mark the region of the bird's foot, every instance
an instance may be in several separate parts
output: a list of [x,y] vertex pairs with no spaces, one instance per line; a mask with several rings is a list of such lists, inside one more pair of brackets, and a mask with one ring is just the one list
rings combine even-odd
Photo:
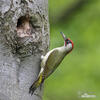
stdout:
[[42,56],[41,54],[41,61],[44,57],[43,54]]

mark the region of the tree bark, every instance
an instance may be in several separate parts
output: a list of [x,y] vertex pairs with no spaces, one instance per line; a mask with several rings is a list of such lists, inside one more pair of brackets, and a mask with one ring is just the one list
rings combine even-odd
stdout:
[[32,96],[29,93],[29,88],[36,79],[39,72],[40,66],[40,59],[41,55],[46,55],[44,54],[48,51],[49,41],[49,33],[48,14],[48,1],[46,0],[0,0],[0,100],[41,100],[42,98],[42,93],[43,91],[38,88]]

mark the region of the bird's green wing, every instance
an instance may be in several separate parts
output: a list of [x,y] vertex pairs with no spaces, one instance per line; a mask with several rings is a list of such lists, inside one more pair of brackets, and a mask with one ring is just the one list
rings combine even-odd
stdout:
[[55,62],[59,56],[59,53],[57,49],[55,49],[55,50],[51,52],[51,53],[48,57],[47,61],[46,62],[46,66],[52,66],[56,63]]
[[48,77],[55,69],[55,68],[57,65],[57,64],[59,57],[59,53],[57,49],[56,49],[52,51],[48,57],[48,58],[46,62],[44,69],[44,73],[43,71],[44,74],[44,77]]

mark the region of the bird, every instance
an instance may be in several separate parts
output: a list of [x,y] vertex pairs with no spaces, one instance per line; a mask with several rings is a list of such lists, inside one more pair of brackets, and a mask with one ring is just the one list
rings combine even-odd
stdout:
[[41,66],[39,74],[37,78],[34,83],[33,83],[29,89],[29,93],[32,95],[36,89],[44,83],[44,80],[48,78],[56,69],[65,57],[67,55],[73,50],[74,44],[72,40],[66,37],[64,33],[62,31],[61,34],[64,40],[64,45],[60,47],[55,48],[53,49],[48,52],[47,53],[44,57],[42,54],[41,59],[41,65],[40,63]]

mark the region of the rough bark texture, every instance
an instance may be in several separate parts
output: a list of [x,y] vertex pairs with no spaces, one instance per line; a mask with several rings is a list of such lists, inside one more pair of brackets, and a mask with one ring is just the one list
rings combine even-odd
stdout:
[[[0,0],[0,100],[41,100],[42,98],[42,91],[38,88],[32,96],[27,92],[29,92],[29,88],[35,80],[38,74],[40,66],[40,57],[41,55],[46,53],[48,49],[49,43],[49,36],[48,17],[48,1],[46,0]],[[23,30],[24,31],[24,35],[20,35],[23,34]],[[27,32],[28,30],[28,34]]]

